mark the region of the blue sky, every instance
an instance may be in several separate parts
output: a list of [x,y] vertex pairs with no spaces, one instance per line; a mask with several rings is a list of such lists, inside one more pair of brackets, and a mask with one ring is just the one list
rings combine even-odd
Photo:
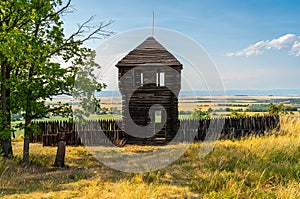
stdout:
[[[121,33],[132,29],[148,27],[152,26],[152,10],[155,9],[155,26],[175,30],[180,32],[190,37],[200,44],[207,52],[215,64],[223,80],[225,89],[249,89],[253,90],[262,89],[300,89],[300,83],[300,1],[296,0],[250,0],[246,1],[238,0],[163,0],[115,0],[111,1],[93,0],[73,0],[72,4],[77,11],[64,17],[66,33],[69,33],[76,29],[76,25],[82,22],[92,15],[96,15],[94,22],[113,19],[115,22],[107,28],[117,33]],[[86,45],[92,48],[96,48],[103,40],[89,41]]]

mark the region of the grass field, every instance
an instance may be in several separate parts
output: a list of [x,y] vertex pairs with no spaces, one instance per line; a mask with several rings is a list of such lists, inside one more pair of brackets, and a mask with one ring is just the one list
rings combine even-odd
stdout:
[[[0,164],[0,197],[7,198],[200,198],[300,198],[300,119],[296,117],[282,117],[281,122],[281,130],[265,137],[251,138],[237,141],[216,141],[214,150],[202,159],[199,159],[198,154],[199,149],[203,143],[193,143],[187,152],[174,163],[162,169],[142,174],[135,174],[125,173],[111,169],[100,163],[83,147],[67,147],[66,158],[67,169],[57,169],[52,167],[55,157],[56,147],[43,147],[39,144],[31,144],[31,165],[25,165],[20,161],[22,150],[22,142],[14,142],[13,148],[16,156],[14,160],[9,160]],[[154,146],[131,146],[124,148],[133,152],[149,151],[156,150]],[[181,147],[185,144],[180,144],[173,147]]]

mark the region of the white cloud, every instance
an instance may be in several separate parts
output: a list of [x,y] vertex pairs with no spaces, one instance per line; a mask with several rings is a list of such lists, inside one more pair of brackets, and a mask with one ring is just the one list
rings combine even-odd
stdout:
[[296,41],[298,40],[296,39],[299,39],[296,35],[292,34],[287,34],[283,36],[276,39],[274,39],[269,42],[268,41],[265,47],[266,49],[271,50],[269,49],[280,50],[281,48],[285,48],[290,46]]
[[290,55],[299,56],[300,56],[300,41],[296,41],[292,47],[289,53]]
[[279,50],[283,48],[286,48],[291,47],[291,51],[288,53],[291,55],[300,56],[300,37],[297,36],[293,34],[287,34],[275,39],[269,40],[260,41],[254,44],[253,44],[246,48],[240,51],[226,53],[226,56],[243,56],[247,57],[252,56],[256,56],[261,54],[266,50]]
[[264,52],[260,49],[265,45],[265,41],[261,41],[256,43],[252,45],[251,45],[247,48],[244,49],[240,51],[228,53],[225,55],[230,56],[244,56],[248,57],[254,55],[259,55],[263,53]]

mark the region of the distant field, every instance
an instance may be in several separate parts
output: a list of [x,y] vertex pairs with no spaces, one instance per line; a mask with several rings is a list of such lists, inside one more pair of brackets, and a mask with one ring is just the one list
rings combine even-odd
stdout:
[[[185,112],[184,114],[180,113],[179,118],[181,119],[185,119],[189,118],[192,111],[199,107],[204,111],[212,110],[213,116],[223,115],[229,115],[232,109],[238,111],[236,112],[241,112],[245,111],[247,115],[251,116],[256,115],[262,115],[267,114],[267,108],[271,102],[276,104],[283,103],[285,107],[293,108],[294,111],[287,111],[288,113],[292,112],[295,116],[299,116],[300,106],[300,96],[225,96],[186,96],[182,97],[179,97],[179,112]],[[119,113],[121,110],[121,97],[99,97],[100,101],[100,106],[108,110],[117,110]],[[89,119],[121,119],[120,113],[112,115],[111,113],[107,114],[103,114],[93,115]],[[54,98],[54,100],[46,103],[54,105],[54,106],[60,102],[70,102],[70,98]],[[51,116],[53,117],[40,119],[39,121],[48,121],[63,120],[67,120],[67,118],[56,116]],[[253,109],[263,109],[259,111]]]
[[[179,110],[193,110],[197,104],[205,106],[214,106],[220,104],[234,104],[232,105],[238,104],[242,105],[261,104],[269,104],[270,102],[277,103],[282,103],[286,105],[295,105],[300,107],[300,96],[224,96],[185,96],[183,97],[179,97]],[[121,108],[121,97],[99,97],[101,105],[101,107],[109,108],[113,107],[117,108]],[[48,104],[56,104],[59,102],[70,102],[70,99],[66,98],[55,98]]]

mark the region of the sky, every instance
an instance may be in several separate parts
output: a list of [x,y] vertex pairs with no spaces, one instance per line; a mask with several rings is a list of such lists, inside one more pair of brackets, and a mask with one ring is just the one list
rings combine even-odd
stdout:
[[94,16],[93,24],[97,24],[102,21],[115,20],[107,29],[116,33],[109,38],[89,41],[85,45],[94,49],[108,40],[124,32],[139,28],[151,27],[153,9],[155,14],[155,27],[169,29],[182,33],[197,43],[203,48],[214,63],[226,90],[253,90],[276,89],[300,89],[300,1],[296,0],[250,0],[246,1],[238,0],[163,0],[115,0],[111,1],[95,0],[73,0],[72,5],[75,11],[63,17],[66,34],[72,33],[76,28],[78,24],[82,23],[91,16]]

